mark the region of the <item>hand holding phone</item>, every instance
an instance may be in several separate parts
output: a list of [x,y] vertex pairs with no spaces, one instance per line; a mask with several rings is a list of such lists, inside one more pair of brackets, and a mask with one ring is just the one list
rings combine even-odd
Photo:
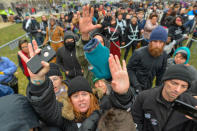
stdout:
[[173,109],[179,112],[189,116],[192,117],[192,118],[197,120],[197,108],[184,102],[179,100],[175,100],[172,107]]
[[41,60],[42,61],[49,62],[51,60],[56,56],[56,52],[51,48],[52,47],[48,45],[44,47],[40,52],[40,53],[31,58],[27,63],[27,67],[29,68],[31,72],[35,74],[39,72],[42,68]]
[[[37,66],[39,64],[41,64],[41,68],[39,72],[35,74],[36,73],[31,72],[31,71],[28,67],[28,71],[30,75],[31,81],[33,84],[38,85],[42,84],[45,80],[45,76],[48,71],[49,71],[50,67],[49,68],[49,63],[44,61],[40,61],[42,62],[37,63],[37,65],[34,66]],[[41,50],[42,49],[39,49],[36,41],[34,40],[33,39],[32,44],[30,43],[28,43],[28,47],[30,56],[30,58],[26,57],[22,52],[23,51],[19,51],[18,54],[24,61],[26,64],[30,61],[31,61],[32,58],[39,54],[40,54]]]

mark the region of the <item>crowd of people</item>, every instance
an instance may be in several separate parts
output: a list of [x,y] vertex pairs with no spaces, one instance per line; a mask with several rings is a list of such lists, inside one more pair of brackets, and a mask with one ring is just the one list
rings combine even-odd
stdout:
[[[197,69],[188,63],[191,57],[191,50],[194,46],[193,41],[197,35],[197,30],[196,25],[197,19],[197,2],[158,3],[154,2],[150,3],[136,3],[131,1],[126,4],[115,3],[107,4],[84,5],[82,9],[60,14],[59,16],[52,14],[49,16],[41,15],[41,23],[27,14],[23,22],[23,28],[29,36],[29,41],[25,39],[19,41],[18,64],[29,83],[26,89],[26,96],[19,95],[17,79],[14,74],[17,69],[16,65],[6,57],[0,56],[0,112],[3,116],[0,119],[0,130],[9,131],[15,130],[24,131],[90,131],[193,131],[197,130],[197,92]],[[40,53],[41,49],[46,47],[50,47],[56,52],[56,56],[49,62],[41,61],[42,69],[37,73],[32,73],[27,64],[31,59]],[[194,115],[175,109],[174,107],[177,100],[186,103],[195,110]],[[128,60],[130,51],[132,54]],[[186,42],[189,38],[191,41]]]

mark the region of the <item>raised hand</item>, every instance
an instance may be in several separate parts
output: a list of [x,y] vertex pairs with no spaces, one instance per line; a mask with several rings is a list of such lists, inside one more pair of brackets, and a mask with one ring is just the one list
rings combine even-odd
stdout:
[[[40,63],[44,66],[43,67],[37,74],[33,74],[29,69],[28,67],[28,72],[29,72],[32,83],[36,84],[37,81],[37,83],[38,85],[40,80],[40,82],[45,80],[45,75],[49,70],[49,63],[48,63],[44,61],[43,61]],[[33,48],[31,43],[28,44],[28,47],[30,55],[30,59],[25,56],[20,50],[18,53],[18,54],[25,62],[26,63],[34,56],[40,52],[42,50],[40,49],[39,49],[36,41],[34,39],[32,42],[33,44]]]
[[92,8],[90,9],[89,5],[85,5],[87,6],[83,6],[82,18],[80,15],[80,12],[77,12],[77,14],[79,21],[79,28],[82,35],[82,36],[84,35],[88,35],[88,33],[97,28],[101,28],[102,27],[101,24],[93,25],[92,22],[92,18],[94,14],[94,9]]
[[126,66],[126,63],[124,59],[123,62],[123,66],[121,66],[119,59],[117,55],[116,54],[114,59],[114,57],[111,53],[109,59],[109,64],[110,70],[112,77],[112,81],[111,85],[113,90],[114,91],[119,94],[122,94],[127,93],[128,90],[130,85],[129,80],[128,74]]

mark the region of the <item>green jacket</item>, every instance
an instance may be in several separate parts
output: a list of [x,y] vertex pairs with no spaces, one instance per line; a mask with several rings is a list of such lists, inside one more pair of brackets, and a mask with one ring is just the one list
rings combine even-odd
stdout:
[[0,15],[7,15],[7,12],[4,10],[0,10]]
[[88,66],[90,65],[86,58],[85,59],[84,49],[83,51],[83,47],[87,42],[88,44],[88,41],[84,41],[80,38],[81,39],[77,42],[76,47],[76,56],[78,60],[79,64],[80,64],[83,71],[83,76],[87,79],[89,83],[92,88],[94,87],[93,81],[92,80],[93,74],[92,72],[88,70]]
[[14,15],[15,14],[13,10],[11,9],[8,10],[8,11],[10,15]]

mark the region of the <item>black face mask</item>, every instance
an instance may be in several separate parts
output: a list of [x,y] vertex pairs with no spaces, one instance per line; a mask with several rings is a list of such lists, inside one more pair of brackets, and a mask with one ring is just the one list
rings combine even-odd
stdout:
[[65,48],[66,48],[70,51],[74,50],[75,46],[75,42],[65,42],[64,44]]

